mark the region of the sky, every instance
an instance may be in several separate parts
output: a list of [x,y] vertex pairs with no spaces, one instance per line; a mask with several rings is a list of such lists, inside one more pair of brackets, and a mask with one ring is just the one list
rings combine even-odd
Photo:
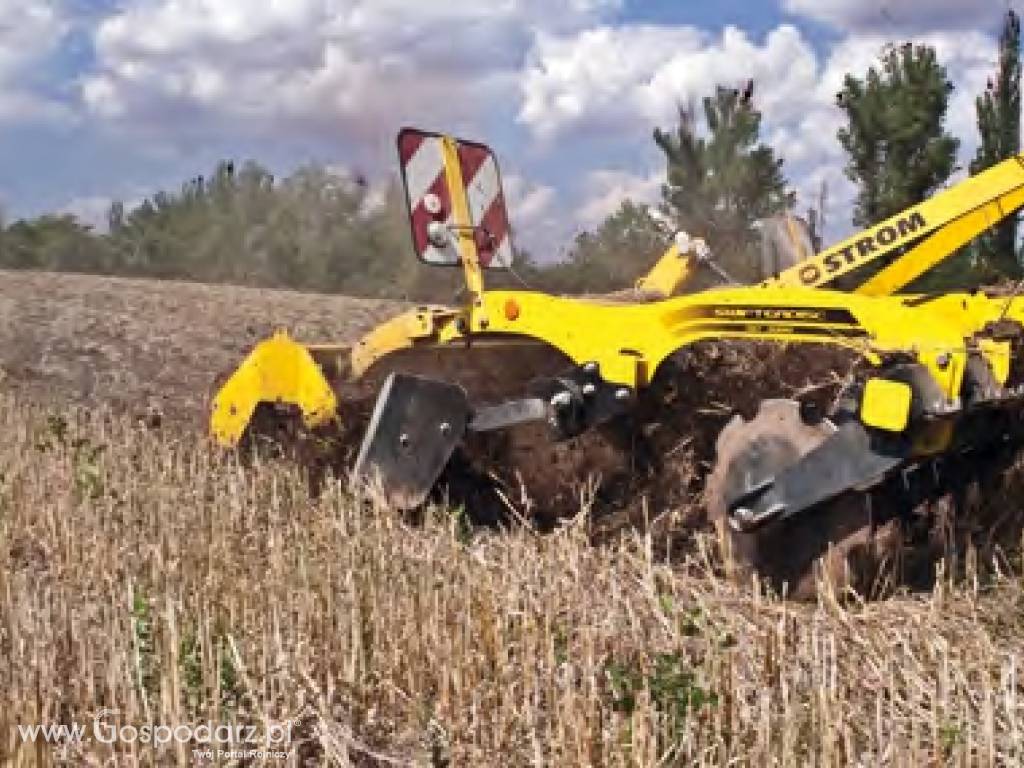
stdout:
[[828,186],[828,235],[849,234],[853,187],[843,176],[843,155],[835,136],[843,118],[834,100],[845,72],[864,73],[887,41],[912,39],[934,45],[955,86],[947,126],[961,141],[961,166],[966,166],[978,143],[973,101],[996,66],[996,39],[1003,14],[1021,0],[421,0],[0,0],[0,208],[7,219],[60,210],[98,224],[113,199],[131,202],[210,170],[220,158],[254,158],[281,175],[309,162],[356,169],[381,186],[395,175],[394,134],[408,124],[487,142],[500,161],[517,242],[543,261],[561,254],[575,231],[596,226],[627,197],[644,203],[657,201],[665,164],[651,138],[653,127],[672,128],[680,104],[694,103],[719,85],[737,86],[754,79],[754,102],[763,114],[762,136],[785,161],[784,172],[799,196],[798,211],[815,203],[823,182]]

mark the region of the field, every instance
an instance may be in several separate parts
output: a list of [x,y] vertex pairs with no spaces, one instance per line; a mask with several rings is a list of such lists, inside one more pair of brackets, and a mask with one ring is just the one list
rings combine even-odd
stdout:
[[[314,500],[298,472],[277,463],[248,468],[209,447],[200,430],[213,379],[230,368],[256,339],[283,325],[303,339],[350,338],[399,305],[235,288],[0,272],[0,746],[0,761],[12,765],[188,765],[195,764],[391,766],[642,765],[1019,765],[1024,759],[1024,697],[1019,670],[1024,653],[1024,601],[1018,556],[954,563],[931,591],[866,603],[840,598],[824,583],[814,603],[784,603],[723,580],[711,537],[690,548],[686,561],[666,562],[658,535],[637,530],[594,547],[585,510],[551,534],[474,529],[459,512],[436,507],[414,522],[334,483]],[[87,740],[51,745],[25,736],[19,724],[85,724]],[[251,725],[257,743],[203,744],[197,726]],[[140,736],[144,725],[182,727],[188,737],[155,747]],[[286,751],[288,756],[217,757],[231,747]]]
[[47,404],[107,405],[120,412],[142,417],[152,411],[166,415],[172,426],[187,421],[196,425],[202,422],[215,375],[230,372],[253,343],[278,328],[286,328],[303,341],[352,339],[401,307],[397,303],[227,286],[0,271],[0,385],[23,400]]

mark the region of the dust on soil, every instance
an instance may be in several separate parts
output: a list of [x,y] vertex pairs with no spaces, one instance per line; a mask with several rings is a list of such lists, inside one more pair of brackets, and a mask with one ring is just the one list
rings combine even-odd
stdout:
[[60,407],[69,403],[90,407],[105,405],[132,415],[162,414],[164,424],[203,431],[214,380],[235,368],[256,342],[281,327],[302,341],[349,341],[404,307],[403,303],[230,286],[47,273],[0,271],[0,388],[17,393],[20,401]]

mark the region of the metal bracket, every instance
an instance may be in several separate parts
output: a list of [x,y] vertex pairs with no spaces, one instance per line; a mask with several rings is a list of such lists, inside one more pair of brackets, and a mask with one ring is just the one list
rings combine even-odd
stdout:
[[472,419],[468,426],[469,430],[475,432],[483,432],[499,430],[530,422],[547,420],[549,413],[548,404],[543,400],[536,398],[525,398],[505,402],[498,405],[481,407],[474,410]]
[[401,509],[413,508],[424,501],[456,448],[463,438],[470,416],[470,408],[465,390],[461,386],[412,375],[392,373],[385,382],[379,395],[353,470],[353,480],[372,483],[379,482],[388,502]]
[[602,379],[598,363],[588,363],[572,369],[562,376],[536,381],[530,388],[532,392],[548,403],[551,407],[549,422],[556,440],[569,439],[630,410],[634,400],[634,392],[627,387],[612,384]]
[[751,489],[728,502],[729,522],[737,530],[748,531],[772,521],[785,519],[823,503],[849,490],[871,486],[907,460],[908,448],[905,440],[891,438],[883,441],[858,421],[848,421],[820,445],[774,477],[763,478],[753,484]]

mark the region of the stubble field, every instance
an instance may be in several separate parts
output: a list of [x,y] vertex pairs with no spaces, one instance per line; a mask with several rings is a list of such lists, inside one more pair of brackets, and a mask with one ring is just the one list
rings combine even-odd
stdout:
[[[502,766],[509,765],[1019,765],[1024,758],[1024,690],[1019,679],[1024,640],[1024,595],[1014,554],[992,563],[955,562],[933,590],[869,603],[838,599],[825,583],[813,604],[784,603],[722,580],[712,539],[691,548],[686,562],[665,562],[656,534],[634,531],[593,546],[585,510],[552,534],[473,529],[457,511],[432,507],[416,524],[337,483],[312,499],[302,476],[284,464],[245,467],[207,445],[201,426],[213,380],[236,363],[254,341],[281,325],[304,339],[350,339],[400,305],[224,287],[0,272],[0,760],[9,765],[189,765],[193,764]],[[196,725],[249,725],[262,741],[233,748],[284,751],[288,756],[216,757],[232,745],[200,743]],[[154,747],[123,729],[118,739],[97,738],[96,719],[108,727],[187,726],[189,738]],[[85,740],[58,745],[26,738],[18,725],[85,724]],[[287,744],[266,744],[272,726],[288,723]]]

